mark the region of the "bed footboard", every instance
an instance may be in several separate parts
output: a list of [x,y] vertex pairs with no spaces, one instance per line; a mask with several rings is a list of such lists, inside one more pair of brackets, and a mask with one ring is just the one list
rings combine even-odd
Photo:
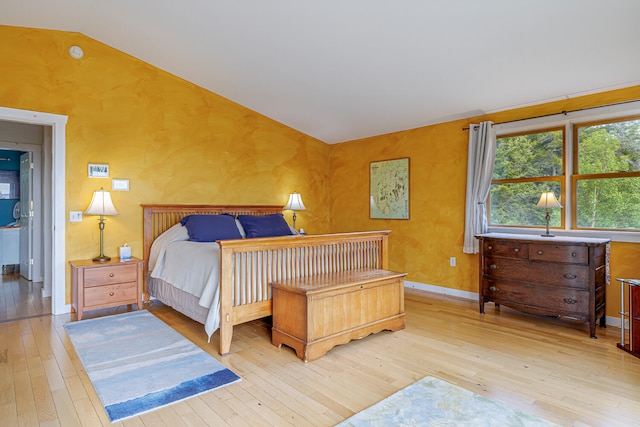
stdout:
[[390,230],[379,231],[293,236],[221,241],[221,271],[220,288],[221,311],[220,334],[220,355],[229,354],[234,325],[267,316],[272,314],[270,283],[288,279],[357,269],[388,269],[388,237]]

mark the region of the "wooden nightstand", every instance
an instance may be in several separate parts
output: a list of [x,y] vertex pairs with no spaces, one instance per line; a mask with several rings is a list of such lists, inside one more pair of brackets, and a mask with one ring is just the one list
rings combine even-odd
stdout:
[[142,309],[143,275],[144,261],[136,258],[121,262],[119,258],[112,258],[112,260],[102,263],[95,262],[91,260],[84,260],[70,261],[71,271],[72,299],[72,306],[77,314],[77,321],[82,319],[84,311],[130,304],[137,304],[138,309]]

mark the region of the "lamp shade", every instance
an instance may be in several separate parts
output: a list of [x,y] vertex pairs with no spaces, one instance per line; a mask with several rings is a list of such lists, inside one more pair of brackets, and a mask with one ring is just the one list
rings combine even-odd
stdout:
[[306,210],[306,208],[303,203],[303,202],[299,193],[295,192],[289,196],[288,202],[284,209],[287,210],[291,210],[295,211]]
[[555,195],[551,190],[550,192],[546,192],[542,193],[539,201],[536,206],[536,208],[548,208],[546,209],[555,208],[562,208]]
[[118,215],[118,213],[114,206],[109,192],[102,189],[95,191],[91,202],[89,206],[85,212],[85,214],[90,215]]

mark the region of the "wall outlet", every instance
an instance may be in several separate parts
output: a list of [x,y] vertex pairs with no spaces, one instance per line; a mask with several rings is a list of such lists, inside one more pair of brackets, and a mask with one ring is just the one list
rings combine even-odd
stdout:
[[72,222],[82,222],[82,211],[70,211],[70,217],[69,221]]
[[456,257],[450,257],[450,266],[455,267],[456,265]]

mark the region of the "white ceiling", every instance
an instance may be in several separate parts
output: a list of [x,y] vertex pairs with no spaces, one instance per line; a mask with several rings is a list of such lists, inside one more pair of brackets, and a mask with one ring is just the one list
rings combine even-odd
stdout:
[[640,0],[214,0],[0,0],[0,24],[79,32],[143,60],[329,144],[341,142],[583,94],[640,84],[640,57],[637,46],[640,41]]

